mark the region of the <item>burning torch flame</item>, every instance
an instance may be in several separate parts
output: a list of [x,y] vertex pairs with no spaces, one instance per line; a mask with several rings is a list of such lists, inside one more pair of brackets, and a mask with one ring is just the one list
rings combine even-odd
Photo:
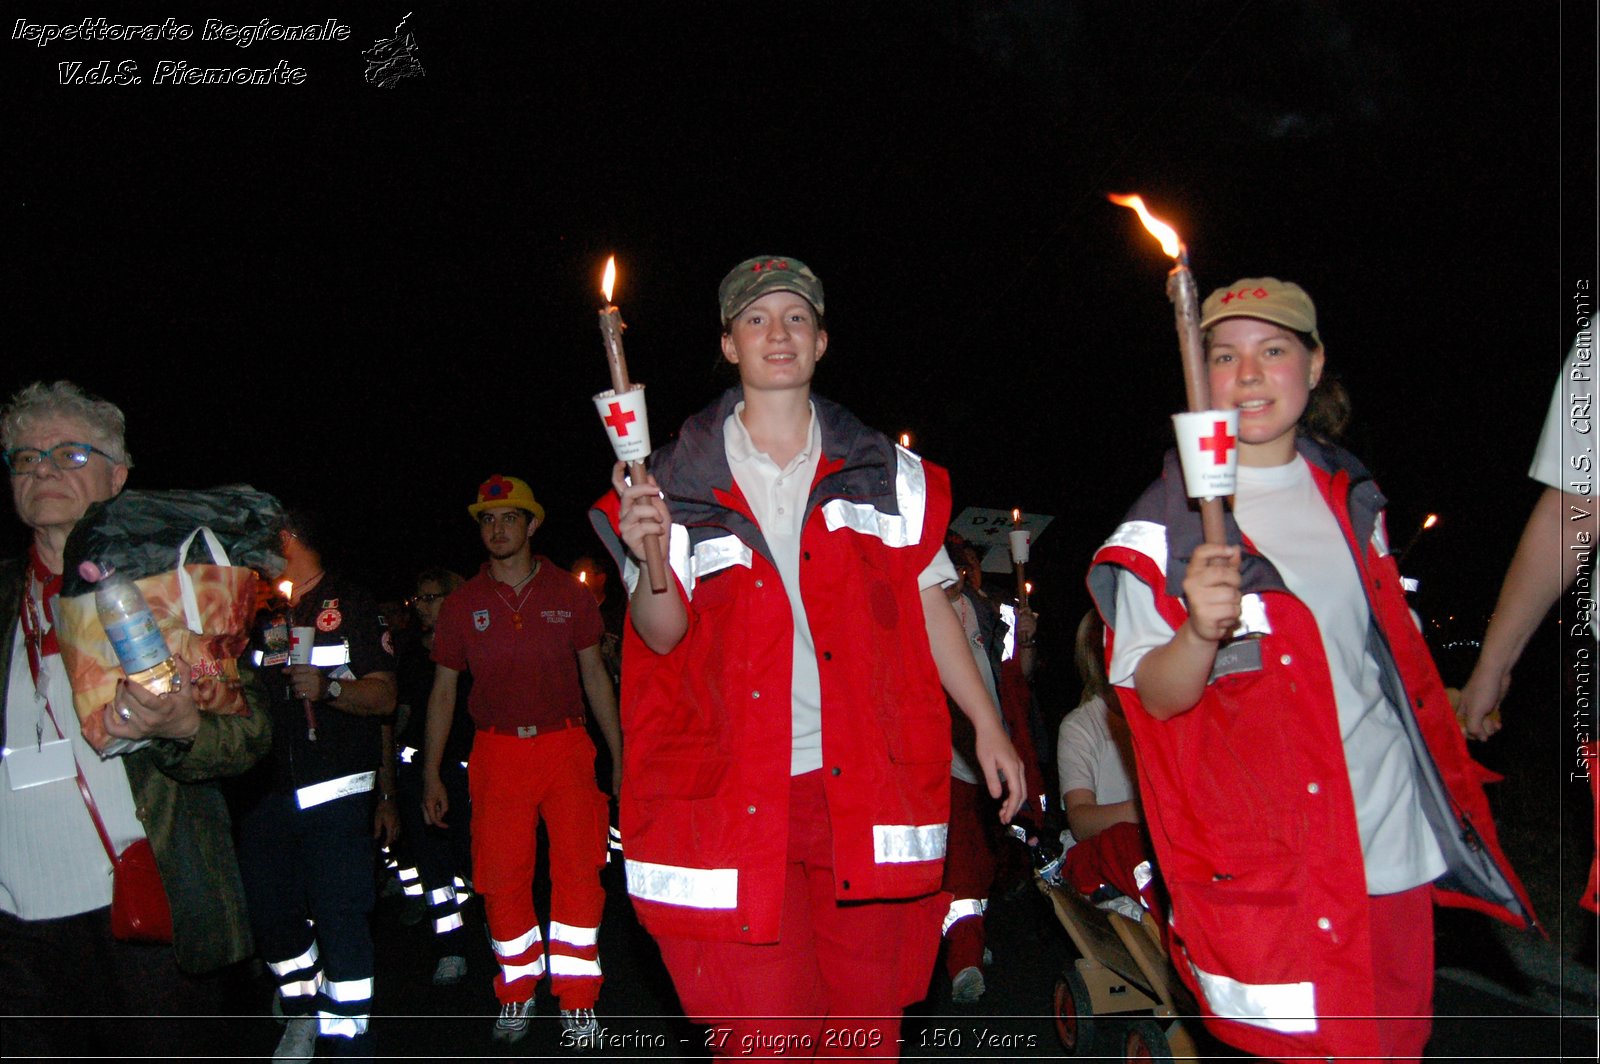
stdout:
[[1019,509],[1013,508],[1012,515],[1013,524],[1016,525],[1021,523],[1021,515]]
[[578,578],[580,583],[587,584],[587,571],[580,571],[578,574]]
[[1434,513],[1429,513],[1422,524],[1422,529],[1431,529],[1438,521],[1438,515]]
[[286,600],[292,600],[293,590],[293,583],[289,580],[283,580],[276,586]]
[[602,292],[608,304],[612,302],[612,293],[616,278],[615,255],[608,258],[603,275],[602,286]]
[[899,438],[901,447],[909,449],[911,442],[911,435],[908,433],[902,433]]
[[1114,204],[1130,208],[1136,212],[1147,231],[1157,238],[1166,254],[1174,259],[1179,259],[1183,253],[1182,245],[1177,233],[1170,225],[1157,218],[1150,213],[1139,195],[1108,195],[1108,198]]
[[1025,581],[1025,592],[1031,596],[1034,590],[1034,585],[1032,581]]

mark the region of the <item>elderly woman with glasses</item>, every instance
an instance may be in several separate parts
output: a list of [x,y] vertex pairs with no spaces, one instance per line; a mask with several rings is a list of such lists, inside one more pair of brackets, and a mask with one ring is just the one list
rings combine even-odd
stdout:
[[[205,1044],[193,1021],[127,1024],[129,1016],[200,1016],[220,1012],[220,980],[197,978],[248,956],[251,945],[225,801],[210,780],[246,770],[271,744],[265,713],[220,716],[198,712],[188,685],[159,696],[129,683],[103,715],[109,733],[145,743],[123,756],[103,759],[82,735],[52,623],[68,536],[90,506],[119,494],[133,466],[124,442],[125,418],[117,407],[62,381],[32,384],[14,395],[0,416],[0,439],[16,512],[33,537],[25,556],[0,561],[0,691],[5,692],[0,731],[0,955],[0,1035],[8,1054],[33,1057],[169,1055]],[[111,844],[119,851],[148,838],[172,912],[172,944],[120,942],[111,933],[112,875],[106,846],[87,808],[89,795]]]

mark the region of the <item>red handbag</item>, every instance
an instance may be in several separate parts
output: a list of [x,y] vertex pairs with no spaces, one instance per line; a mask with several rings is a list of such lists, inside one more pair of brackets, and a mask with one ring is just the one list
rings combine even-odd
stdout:
[[113,897],[111,907],[111,927],[114,938],[127,941],[169,944],[174,940],[170,906],[151,844],[146,837],[131,843],[119,856],[114,850],[80,768],[77,776],[79,788],[113,866]]

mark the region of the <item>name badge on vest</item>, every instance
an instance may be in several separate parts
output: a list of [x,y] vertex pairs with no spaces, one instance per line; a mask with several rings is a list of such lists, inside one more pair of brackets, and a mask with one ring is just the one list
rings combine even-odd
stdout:
[[1245,637],[1226,644],[1217,651],[1208,684],[1227,676],[1243,673],[1260,671],[1263,665],[1262,648],[1259,638]]
[[5,761],[11,790],[17,791],[61,780],[72,779],[77,775],[70,739],[61,738],[44,742],[38,745],[12,749],[6,752]]

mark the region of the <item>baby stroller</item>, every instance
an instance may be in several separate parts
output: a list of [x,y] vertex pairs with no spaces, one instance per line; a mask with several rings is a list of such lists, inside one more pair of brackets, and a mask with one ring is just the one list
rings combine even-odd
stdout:
[[1059,875],[1042,870],[1036,881],[1081,955],[1067,962],[1055,986],[1053,1009],[1058,1038],[1068,1054],[1136,1061],[1197,1058],[1196,1044],[1178,1017],[1199,1014],[1194,1002],[1169,963],[1158,918],[1127,894],[1103,889],[1092,898],[1079,893]]

